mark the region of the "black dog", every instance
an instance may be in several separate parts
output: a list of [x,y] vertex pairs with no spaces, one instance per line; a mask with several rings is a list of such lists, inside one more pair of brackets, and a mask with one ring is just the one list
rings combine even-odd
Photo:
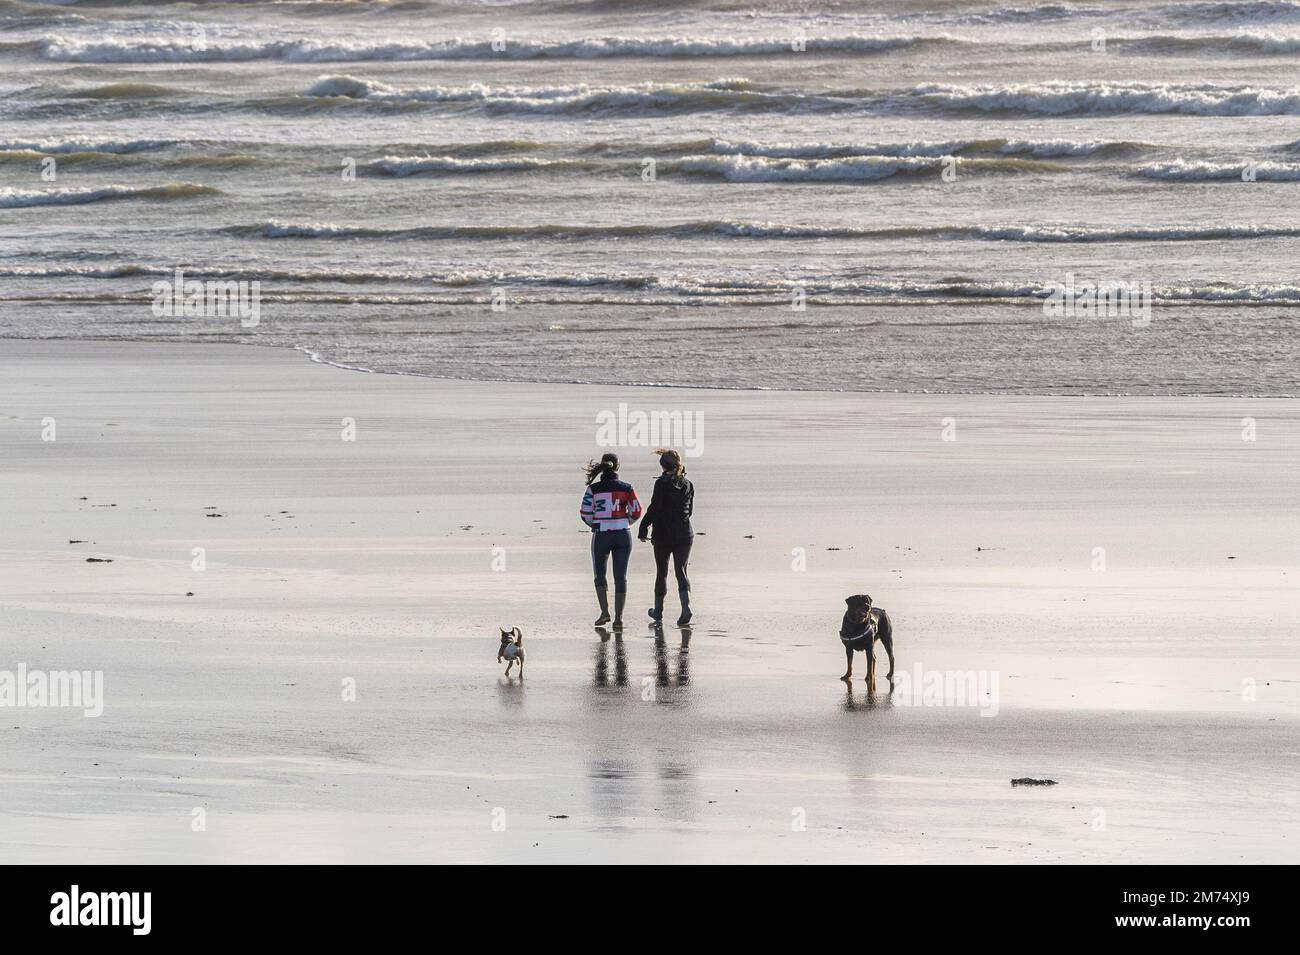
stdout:
[[847,610],[844,615],[840,635],[846,654],[846,672],[841,679],[849,682],[852,678],[853,653],[857,649],[868,653],[868,673],[866,678],[869,688],[875,688],[876,664],[874,645],[877,640],[882,643],[889,658],[889,670],[887,678],[893,686],[895,664],[892,643],[892,624],[887,613],[881,608],[873,608],[871,597],[867,595],[854,595],[846,598]]

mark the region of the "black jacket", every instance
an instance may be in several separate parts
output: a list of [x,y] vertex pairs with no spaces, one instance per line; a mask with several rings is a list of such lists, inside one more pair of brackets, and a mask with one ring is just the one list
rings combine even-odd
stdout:
[[655,482],[651,500],[642,520],[639,536],[644,541],[652,531],[656,540],[662,542],[684,542],[693,539],[693,531],[690,520],[693,510],[694,489],[692,483],[684,476],[677,478],[664,472]]

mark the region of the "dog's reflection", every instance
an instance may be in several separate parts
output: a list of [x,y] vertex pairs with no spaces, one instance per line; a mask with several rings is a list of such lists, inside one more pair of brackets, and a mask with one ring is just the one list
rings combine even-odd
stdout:
[[888,692],[880,693],[875,689],[873,684],[868,683],[863,693],[857,694],[854,688],[854,683],[845,681],[845,696],[843,706],[846,711],[866,710],[889,707],[893,705],[894,682],[890,680]]
[[499,697],[502,704],[509,707],[518,707],[523,705],[524,701],[525,686],[522,678],[514,678],[499,676],[497,683]]
[[614,684],[621,687],[627,685],[627,665],[626,652],[621,630],[612,632],[607,628],[600,626],[595,628],[601,642],[596,646],[594,681],[596,686],[605,687],[610,685],[609,672],[609,648],[612,641],[614,649]]
[[662,627],[656,627],[654,633],[657,686],[662,687],[676,686],[683,687],[689,684],[689,648],[691,629],[686,627],[680,628],[680,643],[678,651],[675,677],[671,672],[668,647]]

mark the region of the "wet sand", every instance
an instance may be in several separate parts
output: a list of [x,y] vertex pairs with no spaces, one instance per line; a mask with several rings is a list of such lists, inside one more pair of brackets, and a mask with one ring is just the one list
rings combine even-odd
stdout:
[[[267,348],[11,341],[0,342],[0,522],[0,615],[7,668],[103,670],[106,701],[101,718],[62,708],[0,710],[0,842],[9,861],[618,861],[1297,862],[1300,827],[1295,738],[1300,726],[1296,514],[1300,411],[1292,400],[1063,398],[733,392],[460,382],[354,373]],[[696,627],[656,636],[643,622],[653,565],[647,547],[635,552],[628,627],[621,636],[597,633],[579,505],[580,463],[595,452],[596,415],[619,405],[703,414],[705,453],[686,462],[697,484]],[[921,705],[883,682],[869,699],[861,676],[846,689],[837,631],[845,594],[867,591],[894,617],[900,673],[977,672],[987,692],[963,705]],[[501,681],[495,625],[522,627],[530,657],[524,683]],[[626,448],[623,475],[649,496],[654,457]],[[1054,778],[1054,787],[1011,787],[1022,776]],[[44,418],[55,418],[57,441],[41,441]],[[356,441],[340,440],[344,418],[356,419]],[[192,570],[193,548],[205,548],[206,570]]]

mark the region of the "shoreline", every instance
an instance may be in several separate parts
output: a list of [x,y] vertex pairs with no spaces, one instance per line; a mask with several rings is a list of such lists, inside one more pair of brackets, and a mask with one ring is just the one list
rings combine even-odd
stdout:
[[1096,398],[1101,399],[1159,399],[1298,400],[1300,395],[1192,393],[1173,392],[1151,393],[1119,392],[1101,394],[1052,392],[1016,393],[993,391],[954,391],[893,389],[847,390],[768,388],[740,385],[675,384],[650,382],[604,383],[595,381],[479,378],[366,367],[331,360],[306,346],[272,343],[225,341],[130,339],[102,337],[54,338],[0,336],[0,341],[92,343],[211,347],[216,346],[248,347],[299,353],[311,363],[362,374],[391,376],[454,382],[468,382],[585,387],[605,387],[732,392],[759,394],[879,395],[1044,399]]
[[259,345],[255,343],[234,343],[258,347],[291,349],[304,355],[312,362],[352,372],[454,381],[481,382],[497,381],[505,383],[568,386],[644,388],[758,393],[763,394],[816,394],[923,395],[1026,398],[1203,398],[1296,400],[1300,395],[1278,395],[1173,393],[1138,394],[1134,393],[1072,394],[1049,392],[1018,394],[966,391],[961,392],[890,390],[770,389],[739,385],[735,386],[641,382],[616,382],[607,384],[590,381],[558,381],[531,379],[496,379],[446,376],[426,373],[369,368],[332,361],[303,346]]

